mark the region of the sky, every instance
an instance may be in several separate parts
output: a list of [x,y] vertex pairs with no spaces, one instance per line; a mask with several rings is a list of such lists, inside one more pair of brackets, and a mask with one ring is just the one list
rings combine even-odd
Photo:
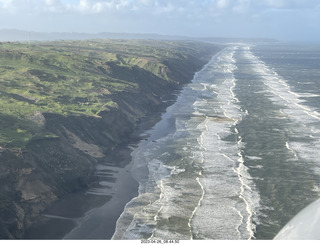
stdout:
[[196,37],[220,37],[273,38],[285,41],[305,41],[320,42],[320,0],[0,0],[0,29],[13,29],[44,32],[71,32],[94,33],[105,32],[128,33],[147,33]]

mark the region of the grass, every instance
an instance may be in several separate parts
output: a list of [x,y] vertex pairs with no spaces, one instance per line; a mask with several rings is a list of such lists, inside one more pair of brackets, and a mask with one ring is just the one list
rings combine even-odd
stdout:
[[[171,60],[184,60],[193,55],[200,55],[205,48],[195,48],[194,43],[184,42],[136,41],[122,40],[95,40],[91,41],[71,41],[20,43],[0,43],[0,147],[24,147],[30,139],[41,137],[55,137],[55,135],[49,134],[40,126],[30,120],[33,114],[37,112],[45,113],[49,112],[64,115],[98,116],[100,112],[111,107],[117,108],[118,106],[112,99],[112,95],[125,91],[139,88],[132,71],[134,67],[147,71],[167,82],[175,82],[171,76],[166,61]],[[120,75],[119,70],[127,70]]]

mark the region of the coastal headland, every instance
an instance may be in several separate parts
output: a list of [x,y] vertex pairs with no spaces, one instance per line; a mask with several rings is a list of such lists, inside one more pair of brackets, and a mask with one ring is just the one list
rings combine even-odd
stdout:
[[[101,179],[101,172],[105,172],[104,179],[110,174],[110,169],[99,170],[98,166],[105,165],[123,170],[130,161],[130,150],[127,146],[140,140],[140,132],[151,127],[160,119],[160,115],[172,102],[170,95],[192,80],[194,73],[202,67],[222,46],[201,42],[186,41],[124,40],[87,40],[77,41],[66,41],[34,42],[29,43],[7,42],[0,43],[0,101],[1,105],[0,118],[0,239],[16,239],[37,238],[36,232],[40,233],[38,239],[58,239],[63,237],[67,231],[75,227],[74,219],[80,218],[91,209],[102,205],[112,200],[113,194],[85,194],[88,190],[99,186]],[[61,226],[50,232],[40,231],[39,226],[47,225]],[[115,181],[116,174],[111,175],[109,182]]]

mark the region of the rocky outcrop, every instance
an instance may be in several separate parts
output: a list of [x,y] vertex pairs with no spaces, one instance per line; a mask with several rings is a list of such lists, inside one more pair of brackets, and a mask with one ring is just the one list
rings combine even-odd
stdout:
[[27,143],[26,149],[0,149],[0,239],[23,239],[27,229],[51,203],[70,193],[79,191],[88,187],[96,181],[95,174],[95,166],[99,161],[108,156],[109,152],[136,139],[135,132],[139,123],[150,115],[164,110],[169,105],[163,102],[164,98],[185,83],[190,82],[195,71],[201,68],[207,60],[189,56],[188,58],[176,60],[167,60],[165,64],[168,69],[162,71],[166,77],[170,77],[170,81],[138,67],[113,67],[113,77],[130,79],[137,84],[136,88],[113,94],[108,94],[117,106],[107,107],[96,116],[89,116],[71,115],[65,116],[52,113],[43,113],[37,112],[30,116],[30,119],[50,133],[56,135],[51,137],[34,138]]

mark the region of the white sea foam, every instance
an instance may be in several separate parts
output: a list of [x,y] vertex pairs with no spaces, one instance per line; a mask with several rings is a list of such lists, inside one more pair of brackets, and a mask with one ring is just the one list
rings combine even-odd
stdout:
[[[253,237],[255,208],[258,208],[259,196],[245,166],[241,150],[243,145],[237,131],[233,129],[246,113],[241,111],[235,91],[236,83],[233,73],[236,67],[233,55],[237,50],[236,46],[225,49],[216,55],[201,71],[196,74],[192,83],[184,88],[176,103],[169,108],[161,121],[149,132],[150,138],[142,142],[133,152],[133,176],[140,182],[139,196],[130,201],[118,221],[113,239],[191,239],[195,238],[206,239],[249,239]],[[234,134],[236,141],[228,141],[224,138]],[[175,129],[170,130],[165,127],[174,125]],[[156,130],[164,128],[166,132],[161,133]],[[148,169],[147,176],[140,171]],[[173,124],[168,123],[171,119],[175,120]]]
[[[319,95],[306,92],[302,93],[296,92],[289,84],[289,82],[282,77],[272,68],[262,61],[256,56],[253,53],[250,49],[246,49],[243,54],[250,62],[254,71],[259,75],[267,88],[265,92],[271,93],[270,99],[281,106],[284,106],[281,112],[289,119],[293,122],[291,125],[293,129],[291,135],[292,140],[286,142],[286,147],[292,154],[294,160],[302,159],[310,162],[314,162],[314,172],[316,172],[320,164],[320,158],[318,152],[320,152],[320,131],[318,126],[320,119],[320,113],[313,108],[305,105],[305,98],[314,97],[318,97]],[[304,138],[300,136],[304,134]],[[299,140],[295,140],[296,137]]]
[[[221,74],[221,69],[224,75],[220,82],[216,79],[216,83],[214,89],[220,109],[215,111],[217,115],[221,115],[226,118],[224,122],[206,119],[196,128],[202,131],[198,141],[202,150],[201,156],[203,157],[202,174],[199,178],[204,194],[201,198],[201,205],[197,207],[191,222],[192,223],[194,235],[198,238],[217,239],[224,239],[226,236],[229,239],[249,239],[253,237],[255,228],[253,221],[255,210],[259,204],[259,197],[250,178],[241,155],[241,149],[242,145],[241,140],[233,142],[229,142],[222,140],[233,132],[229,129],[238,123],[245,114],[241,110],[237,104],[239,101],[236,96],[234,91],[236,83],[233,73],[236,68],[233,55],[237,48],[233,48],[226,51],[225,55],[220,56],[212,69]],[[208,99],[206,103],[202,102],[197,102],[193,104],[197,113],[201,114],[204,109],[208,107]],[[207,225],[202,224],[207,221]]]
[[257,156],[248,156],[247,154],[246,158],[252,160],[262,160],[262,158]]

